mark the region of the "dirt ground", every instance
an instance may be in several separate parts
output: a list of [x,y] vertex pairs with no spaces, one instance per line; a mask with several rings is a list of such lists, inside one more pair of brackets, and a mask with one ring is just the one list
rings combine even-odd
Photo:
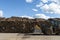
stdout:
[[27,35],[15,33],[0,33],[0,40],[60,40],[60,36],[54,35],[46,36],[48,35]]

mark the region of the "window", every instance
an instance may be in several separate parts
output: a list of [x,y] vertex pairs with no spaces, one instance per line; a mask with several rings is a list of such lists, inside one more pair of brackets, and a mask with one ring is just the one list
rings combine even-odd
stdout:
[[52,22],[53,25],[54,23],[54,21],[50,21]]
[[55,21],[55,25],[57,25],[57,23],[59,22]]

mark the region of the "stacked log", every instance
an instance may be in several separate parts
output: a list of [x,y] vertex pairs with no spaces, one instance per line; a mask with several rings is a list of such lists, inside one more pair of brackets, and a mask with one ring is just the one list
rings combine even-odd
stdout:
[[[38,27],[41,28],[42,31],[44,34],[52,34],[54,32],[54,29],[53,29],[54,27],[52,26],[52,24],[50,23],[51,21],[48,20],[45,20],[45,19],[28,19],[28,18],[21,18],[22,17],[0,18],[0,33],[33,33],[35,29],[36,24]],[[58,32],[58,34],[60,29],[59,28],[55,28],[56,29],[55,32]],[[59,19],[58,19],[59,20]],[[54,20],[53,21],[54,21]],[[57,29],[58,29],[58,30]]]

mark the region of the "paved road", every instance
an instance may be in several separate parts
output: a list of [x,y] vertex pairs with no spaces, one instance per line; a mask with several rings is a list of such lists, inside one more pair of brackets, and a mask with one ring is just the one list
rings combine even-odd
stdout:
[[27,35],[15,33],[0,33],[0,40],[60,40],[60,36],[56,36],[52,35],[51,36],[41,35],[32,35],[34,36],[30,35]]

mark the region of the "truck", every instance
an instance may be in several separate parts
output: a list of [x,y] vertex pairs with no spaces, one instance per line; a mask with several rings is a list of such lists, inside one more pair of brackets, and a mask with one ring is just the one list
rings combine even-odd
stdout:
[[50,35],[55,34],[53,35],[60,34],[60,19],[58,18],[51,18],[46,20],[44,19],[38,18],[40,19],[33,19],[23,18],[19,17],[21,18],[17,17],[14,17],[10,18],[4,18],[0,20],[0,33],[24,33],[28,34],[26,33],[31,34],[39,34]]

